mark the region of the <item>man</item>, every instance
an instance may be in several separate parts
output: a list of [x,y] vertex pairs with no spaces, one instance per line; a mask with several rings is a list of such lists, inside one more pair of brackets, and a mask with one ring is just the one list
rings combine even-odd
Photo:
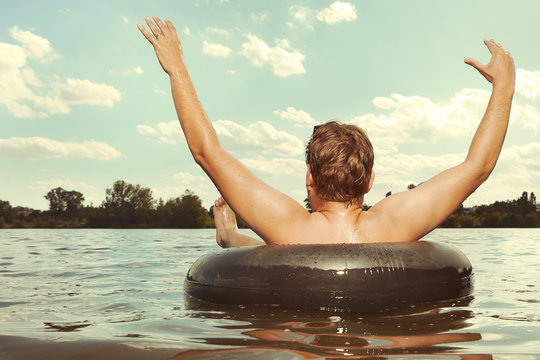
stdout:
[[465,62],[478,70],[494,86],[485,114],[478,127],[465,160],[460,164],[441,173],[411,190],[386,197],[367,211],[362,211],[363,195],[369,191],[374,180],[372,147],[363,131],[356,127],[332,122],[316,128],[306,151],[307,168],[306,187],[313,212],[309,213],[299,203],[261,181],[235,158],[221,147],[215,132],[197,96],[184,61],[180,42],[172,22],[146,17],[151,33],[140,23],[138,28],[153,46],[162,68],[169,75],[174,103],[182,129],[193,157],[211,179],[223,197],[216,202],[217,241],[223,247],[261,244],[256,240],[242,235],[235,231],[234,210],[267,244],[401,242],[416,241],[434,229],[488,178],[498,159],[507,129],[515,83],[515,69],[512,57],[495,40],[484,41],[493,57],[487,65],[468,57]]

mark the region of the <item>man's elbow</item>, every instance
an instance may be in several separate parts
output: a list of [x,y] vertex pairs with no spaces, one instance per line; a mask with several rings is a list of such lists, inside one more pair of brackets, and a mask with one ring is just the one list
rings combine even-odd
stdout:
[[494,164],[483,162],[476,162],[468,160],[469,161],[465,161],[465,165],[469,168],[469,171],[473,179],[476,188],[479,186],[488,179],[494,168]]
[[204,169],[206,167],[208,163],[208,156],[206,152],[204,151],[194,151],[192,150],[191,152],[194,160],[196,163]]
[[201,167],[206,170],[210,165],[212,161],[218,156],[222,148],[218,145],[214,145],[210,146],[203,146],[196,148],[190,149],[194,160]]

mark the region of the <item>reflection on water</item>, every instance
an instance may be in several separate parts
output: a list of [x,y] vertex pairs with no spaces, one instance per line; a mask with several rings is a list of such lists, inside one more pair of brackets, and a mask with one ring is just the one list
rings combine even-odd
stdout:
[[189,350],[178,353],[173,359],[249,359],[253,357],[275,359],[277,350],[286,358],[308,359],[323,358],[394,358],[411,355],[447,356],[458,353],[461,359],[491,359],[492,355],[482,354],[464,354],[459,343],[475,342],[481,339],[481,334],[467,330],[474,315],[467,307],[473,297],[446,306],[415,308],[409,310],[371,314],[330,314],[322,312],[302,312],[286,310],[248,309],[220,312],[193,312],[190,317],[205,319],[229,319],[237,322],[217,326],[236,334],[241,333],[244,337],[229,336],[219,337],[214,336],[194,338],[207,344],[226,348],[207,350]]
[[79,329],[87,327],[91,325],[88,321],[84,321],[83,323],[60,323],[44,322],[44,325],[47,330],[51,331],[64,332],[68,332],[79,331]]
[[430,308],[415,308],[407,312],[353,315],[318,312],[312,313],[271,309],[232,311],[219,309],[189,310],[184,302],[183,283],[188,269],[197,258],[216,249],[214,230],[39,230],[21,229],[17,230],[0,230],[0,356],[1,360],[46,358],[63,359],[209,359],[332,359],[343,358],[382,359],[484,359],[488,358],[520,360],[540,359],[540,229],[460,229],[438,230],[428,236],[430,241],[451,243],[469,256],[475,273],[474,300]]

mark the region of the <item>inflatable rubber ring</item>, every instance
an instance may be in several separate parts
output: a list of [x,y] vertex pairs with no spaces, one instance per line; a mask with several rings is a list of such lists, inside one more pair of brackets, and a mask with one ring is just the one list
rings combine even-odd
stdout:
[[184,290],[187,306],[192,308],[201,304],[210,305],[214,304],[243,307],[278,307],[305,310],[322,310],[344,312],[373,312],[410,307],[419,304],[444,302],[469,296],[473,290],[472,267],[466,256],[459,250],[446,244],[423,241],[408,243],[340,244],[298,245],[273,245],[231,248],[202,256],[190,268],[185,279]]

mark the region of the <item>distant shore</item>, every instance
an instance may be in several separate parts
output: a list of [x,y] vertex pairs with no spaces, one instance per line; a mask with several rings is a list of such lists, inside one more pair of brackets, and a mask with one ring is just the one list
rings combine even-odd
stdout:
[[[214,228],[215,226],[210,210],[203,207],[201,199],[189,189],[180,196],[166,201],[153,199],[151,189],[119,180],[114,183],[112,188],[106,190],[106,198],[100,206],[83,206],[84,197],[82,193],[75,191],[68,191],[59,187],[51,190],[44,197],[50,201],[50,210],[44,211],[18,206],[14,207],[7,201],[0,200],[0,229],[5,228],[111,228],[134,229],[172,228],[189,229]],[[444,221],[438,226],[442,228],[535,228],[540,227],[540,207],[537,203],[535,194],[524,191],[521,196],[514,200],[497,201],[489,205],[483,205],[466,208],[461,205]],[[239,228],[248,227],[241,219],[237,218]],[[306,209],[311,209],[306,198]],[[364,204],[364,209],[369,209],[368,205]],[[408,189],[415,188],[412,183]],[[386,195],[391,196],[390,192]]]

